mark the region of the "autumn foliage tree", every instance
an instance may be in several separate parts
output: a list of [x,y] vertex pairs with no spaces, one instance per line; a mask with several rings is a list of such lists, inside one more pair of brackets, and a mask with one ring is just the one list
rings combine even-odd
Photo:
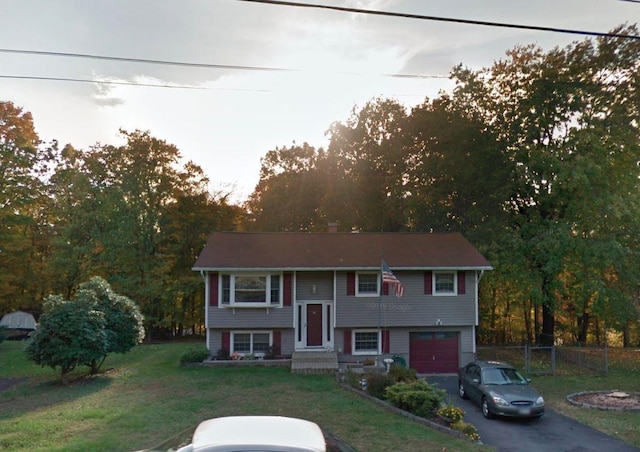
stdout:
[[43,183],[39,177],[46,166],[46,156],[34,127],[32,115],[10,102],[0,102],[0,270],[0,292],[7,312],[14,309],[34,309],[37,305],[37,299],[42,288],[36,276],[43,270],[40,255],[47,249],[42,240],[42,225],[46,223],[46,210],[43,206]]

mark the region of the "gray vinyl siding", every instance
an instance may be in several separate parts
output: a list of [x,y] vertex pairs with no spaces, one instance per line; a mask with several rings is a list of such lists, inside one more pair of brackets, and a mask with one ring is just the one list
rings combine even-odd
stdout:
[[[333,277],[334,273],[332,272],[296,272],[295,277],[295,296],[297,300],[314,301],[324,301],[333,299]],[[315,293],[313,291],[315,285]]]
[[475,289],[475,276],[473,271],[467,271],[465,277],[465,294],[454,296],[437,296],[424,294],[424,272],[393,272],[404,285],[404,297],[398,298],[392,294],[375,297],[367,297],[347,296],[347,278],[346,273],[338,273],[336,285],[336,327],[376,327],[379,322],[382,327],[437,326],[453,326],[474,325],[476,320]]
[[[286,330],[281,330],[281,345],[280,343],[281,350],[280,352],[282,356],[291,356],[294,350],[294,333],[293,329],[288,329]],[[211,330],[209,337],[208,349],[210,350],[211,355],[215,357],[217,352],[222,346],[222,334],[223,330]],[[247,328],[247,330],[256,331],[256,328]],[[224,331],[231,331],[235,329],[225,329]],[[265,330],[266,332],[271,330]]]
[[[441,331],[454,332],[458,332],[459,336],[459,359],[460,367],[475,359],[474,348],[474,340],[473,327],[454,327],[426,327],[404,328],[389,328],[389,352],[382,357],[391,357],[395,355],[401,355],[410,367],[410,333],[426,331],[433,332]],[[346,353],[344,346],[344,332],[352,329],[338,329],[335,335],[335,349],[338,353],[340,362],[361,362],[371,356],[352,355]]]
[[293,328],[293,306],[282,307],[262,308],[234,308],[210,306],[208,312],[208,324],[209,328],[223,328],[227,329],[234,328]]

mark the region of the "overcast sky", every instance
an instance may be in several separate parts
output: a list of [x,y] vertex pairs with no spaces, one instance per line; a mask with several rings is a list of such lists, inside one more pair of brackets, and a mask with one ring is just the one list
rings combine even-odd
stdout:
[[[226,0],[0,0],[0,49],[81,54],[226,66],[222,68],[181,66],[29,54],[0,51],[0,101],[11,101],[33,114],[36,130],[45,143],[54,139],[85,150],[94,144],[122,144],[119,128],[132,131],[138,128],[178,146],[184,158],[201,166],[212,182],[212,190],[234,190],[234,199],[242,202],[253,190],[258,180],[261,157],[269,150],[305,141],[317,147],[327,146],[325,132],[333,121],[345,121],[353,109],[376,97],[394,98],[410,107],[451,87],[449,80],[441,78],[395,78],[384,74],[448,75],[452,67],[460,63],[474,69],[489,66],[517,44],[535,43],[547,50],[585,37],[573,35],[381,16]],[[640,23],[640,3],[618,0],[335,0],[306,2],[421,15],[605,32],[621,24]],[[7,76],[48,77],[178,86],[171,88],[3,78]],[[237,69],[228,66],[281,69],[273,71]]]

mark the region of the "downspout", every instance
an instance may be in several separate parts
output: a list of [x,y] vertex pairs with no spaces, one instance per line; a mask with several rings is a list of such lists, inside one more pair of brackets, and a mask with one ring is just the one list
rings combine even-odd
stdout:
[[209,309],[209,300],[210,296],[209,289],[208,279],[204,270],[200,270],[200,274],[203,279],[205,286],[205,322],[206,346],[207,350],[210,350],[210,333],[208,325]]
[[480,270],[480,275],[477,279],[476,286],[476,294],[475,299],[476,297],[475,310],[476,310],[475,315],[476,319],[475,326],[479,326],[479,285],[484,273],[484,269]]
[[476,273],[477,279],[475,287],[476,292],[475,297],[475,320],[474,329],[473,352],[474,356],[477,356],[476,333],[477,328],[479,325],[479,285],[484,273],[485,272],[481,268],[479,278],[477,271]]

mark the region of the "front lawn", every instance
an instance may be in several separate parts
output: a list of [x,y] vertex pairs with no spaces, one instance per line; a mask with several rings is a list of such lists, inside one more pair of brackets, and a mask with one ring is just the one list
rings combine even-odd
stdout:
[[332,376],[291,374],[288,368],[237,368],[180,367],[179,361],[182,354],[198,346],[191,344],[142,345],[125,355],[110,355],[102,368],[111,370],[92,378],[81,378],[68,386],[61,386],[57,372],[39,367],[25,361],[23,350],[26,342],[3,342],[0,346],[0,378],[27,378],[22,384],[0,393],[0,449],[16,450],[79,451],[129,451],[153,447],[168,438],[193,427],[203,419],[225,415],[266,414],[299,417],[317,422],[359,450],[368,451],[402,450],[407,451],[443,450],[454,451],[489,450],[484,447],[427,428],[401,416],[393,414],[337,385]]

